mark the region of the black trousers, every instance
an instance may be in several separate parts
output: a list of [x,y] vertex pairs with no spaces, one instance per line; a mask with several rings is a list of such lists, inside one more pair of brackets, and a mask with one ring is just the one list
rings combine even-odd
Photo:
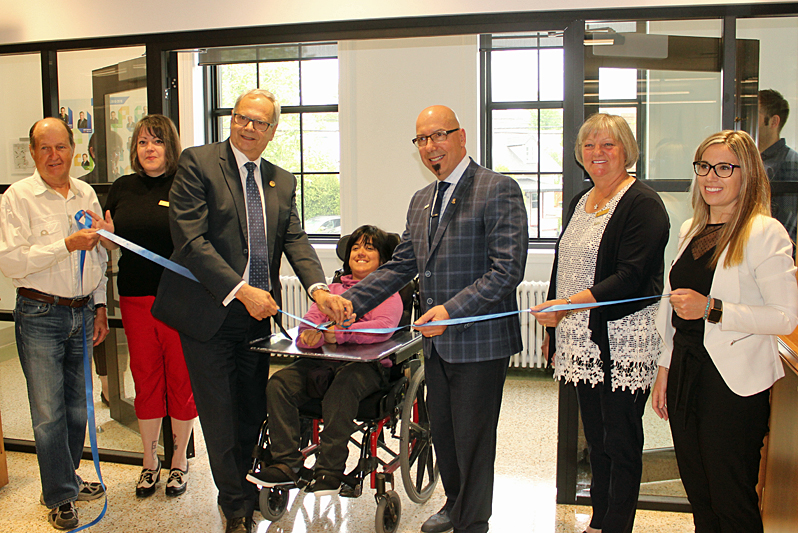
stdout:
[[590,491],[593,511],[590,527],[602,530],[602,533],[630,533],[633,528],[642,472],[643,429],[642,418],[650,390],[638,390],[634,392],[618,389],[614,391],[606,390],[603,384],[593,386],[580,382],[576,386],[585,437],[587,441],[592,475]]
[[685,351],[676,342],[668,378],[667,396],[670,422],[677,461],[683,484],[692,507],[696,533],[732,532],[761,533],[763,529],[756,490],[760,461],[760,452],[768,427],[770,389],[748,397],[739,396],[729,389],[708,354],[701,365],[693,367],[691,394],[677,399],[677,394],[686,388],[679,388],[679,379],[686,361]]
[[[315,467],[317,471],[325,470],[343,473],[348,455],[348,441],[356,425],[354,419],[357,415],[360,400],[379,390],[383,383],[382,370],[369,363],[347,363],[341,362],[335,365],[335,376],[322,400],[322,410],[324,429],[320,436],[320,450]],[[281,463],[292,468],[299,468],[303,463],[303,457],[299,450],[300,430],[299,407],[310,400],[307,390],[307,374],[320,365],[318,360],[308,358],[298,360],[273,375],[267,385],[270,449],[274,463]]]
[[250,341],[270,334],[270,320],[258,321],[252,318],[238,300],[234,300],[227,318],[215,336],[208,343],[180,334],[197,409],[205,440],[215,484],[219,492],[218,503],[227,518],[252,516],[257,500],[256,486],[244,479],[251,465],[252,452],[257,440],[260,426],[266,416],[266,387],[269,371],[269,356],[248,350]]
[[425,362],[425,374],[432,438],[439,465],[441,478],[447,498],[446,506],[453,524],[455,533],[483,533],[488,531],[488,521],[492,513],[492,505],[498,421],[509,357],[482,362],[452,364],[442,360],[434,348]]

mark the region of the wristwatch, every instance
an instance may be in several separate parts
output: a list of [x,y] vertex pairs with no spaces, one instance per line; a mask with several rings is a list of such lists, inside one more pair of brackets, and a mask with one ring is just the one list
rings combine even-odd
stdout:
[[713,298],[713,302],[708,314],[707,318],[707,322],[714,324],[716,324],[720,322],[722,318],[723,304],[721,300],[717,298]]
[[313,295],[318,291],[321,290],[325,292],[330,293],[329,287],[324,284],[320,284],[314,288],[310,294],[311,299],[315,300]]

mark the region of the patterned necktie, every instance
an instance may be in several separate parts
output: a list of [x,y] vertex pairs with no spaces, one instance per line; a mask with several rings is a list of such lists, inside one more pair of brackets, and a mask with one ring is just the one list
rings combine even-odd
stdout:
[[442,206],[443,198],[448,187],[449,187],[450,183],[439,181],[437,184],[437,188],[436,197],[433,209],[430,216],[429,239],[429,244],[430,246],[437,230]]
[[248,171],[246,181],[246,195],[248,226],[249,256],[250,263],[249,270],[249,285],[269,291],[269,271],[268,248],[260,194],[255,179],[255,173],[256,163],[248,162],[244,165]]

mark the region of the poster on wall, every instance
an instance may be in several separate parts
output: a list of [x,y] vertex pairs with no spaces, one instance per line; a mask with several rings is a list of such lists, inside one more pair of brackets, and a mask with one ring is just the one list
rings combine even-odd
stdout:
[[77,99],[62,100],[59,115],[62,120],[72,129],[75,143],[75,148],[70,175],[77,178],[84,178],[94,170],[95,162],[93,152],[90,148],[90,142],[93,131],[93,107],[91,98]]
[[105,99],[106,127],[106,143],[108,151],[108,181],[112,182],[120,176],[133,173],[130,163],[130,150],[135,123],[147,114],[147,104],[146,87],[122,92],[106,95]]
[[11,173],[18,176],[28,176],[33,174],[35,166],[29,150],[29,138],[23,137],[9,143],[10,159],[12,163]]

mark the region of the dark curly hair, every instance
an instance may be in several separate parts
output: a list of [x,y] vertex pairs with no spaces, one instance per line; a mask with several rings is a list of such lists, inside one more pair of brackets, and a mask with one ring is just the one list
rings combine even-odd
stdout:
[[394,249],[399,241],[399,237],[395,234],[389,234],[373,225],[363,225],[355,230],[348,238],[345,247],[345,252],[343,260],[343,275],[352,275],[349,263],[352,247],[362,239],[366,244],[370,244],[378,251],[380,258],[380,266],[390,260]]

